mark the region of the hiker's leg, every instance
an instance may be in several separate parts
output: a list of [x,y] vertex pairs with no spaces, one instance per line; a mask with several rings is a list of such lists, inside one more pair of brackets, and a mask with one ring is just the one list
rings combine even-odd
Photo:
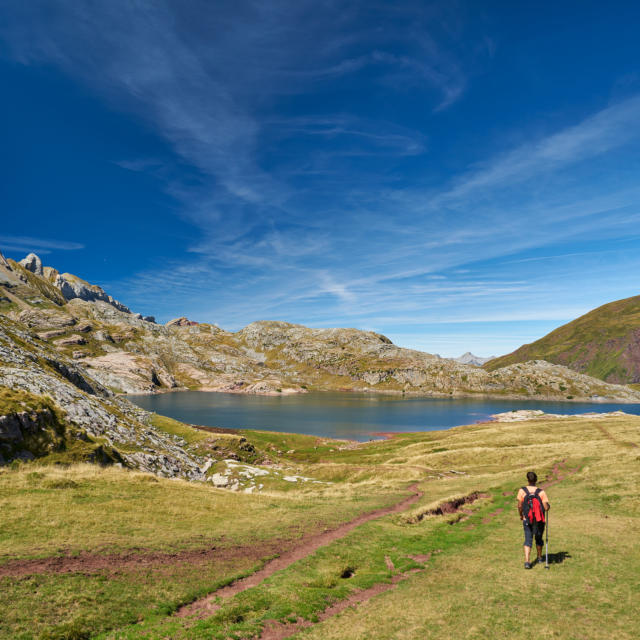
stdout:
[[538,560],[541,560],[542,556],[543,543],[544,543],[543,537],[544,527],[544,523],[538,523],[536,527],[535,535],[535,539],[537,551]]
[[525,563],[530,563],[530,556],[532,545],[533,533],[531,527],[528,522],[523,522],[524,534],[525,538],[524,543],[524,549]]

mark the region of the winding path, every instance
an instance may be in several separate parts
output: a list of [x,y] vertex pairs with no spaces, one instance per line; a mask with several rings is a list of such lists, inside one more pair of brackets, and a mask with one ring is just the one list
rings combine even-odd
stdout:
[[411,494],[394,505],[363,514],[351,521],[331,530],[307,539],[300,545],[284,553],[280,556],[268,562],[262,569],[251,575],[236,581],[194,602],[179,609],[175,615],[179,617],[196,616],[200,618],[208,617],[220,608],[221,604],[216,602],[218,598],[226,599],[258,585],[273,574],[310,555],[318,549],[344,537],[358,527],[368,522],[385,516],[403,511],[418,501],[424,493],[419,490],[416,483],[409,487]]

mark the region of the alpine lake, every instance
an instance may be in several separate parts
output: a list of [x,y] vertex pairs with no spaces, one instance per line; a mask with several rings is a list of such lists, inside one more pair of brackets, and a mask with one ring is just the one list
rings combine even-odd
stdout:
[[330,438],[366,441],[389,433],[431,431],[490,420],[492,414],[524,409],[529,410],[541,410],[546,413],[567,414],[620,411],[640,416],[640,404],[599,403],[463,398],[449,399],[369,393],[334,392],[312,392],[301,394],[271,396],[199,391],[181,391],[151,395],[128,395],[129,399],[141,408],[191,424],[236,429],[252,429],[304,434]]

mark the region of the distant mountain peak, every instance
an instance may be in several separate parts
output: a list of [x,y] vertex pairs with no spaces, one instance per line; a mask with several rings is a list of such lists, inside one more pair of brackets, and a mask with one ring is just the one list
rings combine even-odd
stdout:
[[495,356],[485,358],[475,355],[469,351],[468,351],[459,357],[453,359],[462,364],[468,364],[476,366],[482,366],[487,362],[493,359]]

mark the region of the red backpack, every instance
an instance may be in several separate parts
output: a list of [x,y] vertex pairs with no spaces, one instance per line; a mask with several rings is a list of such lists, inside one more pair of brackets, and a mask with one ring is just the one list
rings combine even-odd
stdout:
[[541,497],[540,498],[541,489],[537,487],[534,493],[530,493],[527,487],[522,487],[525,493],[525,496],[522,509],[524,518],[526,520],[531,524],[545,522],[545,512]]

